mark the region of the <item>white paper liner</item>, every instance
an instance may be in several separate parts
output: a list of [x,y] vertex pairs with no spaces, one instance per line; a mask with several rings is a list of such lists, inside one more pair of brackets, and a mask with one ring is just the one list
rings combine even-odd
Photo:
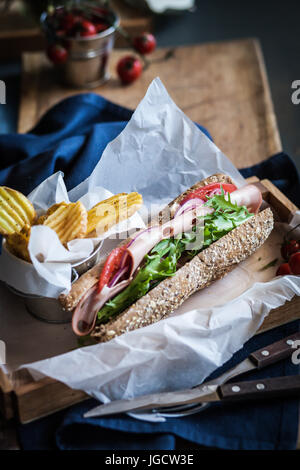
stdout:
[[[150,326],[126,334],[116,338],[107,343],[78,349],[59,356],[26,365],[36,379],[44,375],[52,377],[75,389],[80,389],[104,402],[114,399],[127,398],[149,393],[190,387],[200,383],[214,370],[230,358],[256,332],[271,309],[281,306],[295,295],[300,295],[300,276],[285,276],[265,282],[256,283],[235,298],[217,306],[201,308],[201,302],[188,310],[189,300],[171,317]],[[135,191],[141,192],[148,207],[153,203],[161,204],[169,201],[197,181],[216,172],[223,172],[231,176],[238,185],[244,184],[244,180],[238,171],[222,153],[179,109],[169,97],[160,80],[156,79],[152,83],[124,131],[106,148],[100,161],[90,177],[69,194],[70,200],[76,200],[89,191],[94,184],[103,185],[112,192]],[[237,267],[245,272],[245,280],[252,278],[243,267]],[[227,283],[234,278],[234,272],[225,277]],[[147,415],[138,418],[151,419]],[[293,223],[300,217],[299,212]]]

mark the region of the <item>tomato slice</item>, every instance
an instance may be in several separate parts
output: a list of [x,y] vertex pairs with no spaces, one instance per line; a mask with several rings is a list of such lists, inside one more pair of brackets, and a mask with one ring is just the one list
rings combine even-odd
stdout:
[[109,283],[120,268],[121,261],[126,250],[128,245],[123,245],[123,246],[115,248],[110,254],[107,259],[101,272],[100,277],[98,283],[98,293],[103,289],[103,287]]
[[236,190],[237,190],[237,188],[234,184],[222,183],[213,183],[200,188],[199,188],[192,192],[187,195],[180,203],[180,205],[182,205],[187,201],[191,199],[197,198],[202,199],[205,203],[207,199],[206,196],[209,196],[211,192],[222,187],[224,191],[230,193]]

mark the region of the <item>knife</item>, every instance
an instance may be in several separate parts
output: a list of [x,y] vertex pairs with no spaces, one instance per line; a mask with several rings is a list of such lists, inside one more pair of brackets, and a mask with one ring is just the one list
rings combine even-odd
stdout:
[[162,408],[171,407],[196,403],[207,403],[222,400],[231,400],[257,398],[262,398],[287,394],[300,394],[300,376],[294,376],[280,377],[269,379],[263,379],[247,382],[241,382],[225,384],[230,379],[252,370],[260,369],[286,358],[293,354],[295,342],[300,340],[300,332],[297,332],[277,342],[253,352],[243,361],[217,378],[213,380],[193,388],[171,392],[166,392],[146,395],[131,399],[125,400],[118,400],[97,406],[84,414],[85,418],[97,417],[119,413],[152,409],[158,410]]

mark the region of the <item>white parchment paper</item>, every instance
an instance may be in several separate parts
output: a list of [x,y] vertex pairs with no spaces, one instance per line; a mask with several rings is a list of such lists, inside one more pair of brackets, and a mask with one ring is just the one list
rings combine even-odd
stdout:
[[[114,399],[127,398],[153,392],[179,389],[199,384],[214,370],[230,358],[257,330],[270,310],[279,306],[296,295],[300,295],[300,277],[292,276],[272,279],[267,282],[254,282],[249,266],[244,263],[222,280],[192,297],[171,317],[150,326],[125,334],[106,343],[78,349],[59,356],[26,365],[36,379],[45,374],[65,383],[72,388],[80,389],[105,402]],[[113,193],[133,191],[141,192],[147,206],[167,202],[200,179],[217,172],[224,172],[231,176],[238,186],[245,182],[236,168],[222,153],[180,110],[170,98],[160,80],[156,79],[152,83],[124,131],[108,145],[90,178],[69,193],[70,200],[76,200],[91,190],[96,184],[104,186]],[[225,301],[220,298],[217,306],[211,306],[207,300],[215,292],[223,291]],[[225,294],[236,288],[237,296],[227,301]],[[272,246],[269,255],[274,256]],[[239,290],[244,281],[244,290]],[[216,305],[216,298],[212,304]],[[236,280],[237,269],[239,274]]]
[[[196,126],[173,102],[158,77],[151,84],[145,96],[137,108],[123,132],[106,147],[100,160],[90,177],[68,194],[71,200],[76,200],[89,191],[92,186],[97,184],[106,188],[113,193],[132,191],[136,191],[142,194],[146,206],[150,209],[151,205],[164,206],[184,190],[200,180],[217,172],[222,172],[231,176],[238,186],[245,184],[245,180],[227,157]],[[157,206],[151,209],[157,211]]]

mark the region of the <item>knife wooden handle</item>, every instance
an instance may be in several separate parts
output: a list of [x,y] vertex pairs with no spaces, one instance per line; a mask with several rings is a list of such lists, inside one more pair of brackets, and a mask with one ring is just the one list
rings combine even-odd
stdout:
[[300,396],[300,375],[295,376],[291,376],[277,377],[265,379],[261,379],[252,381],[240,382],[225,384],[218,387],[218,392],[222,400],[240,400],[257,399],[271,397],[296,396]]
[[282,340],[260,349],[252,353],[249,357],[255,364],[259,369],[286,358],[292,355],[295,350],[295,347],[300,347],[300,332],[296,332]]

